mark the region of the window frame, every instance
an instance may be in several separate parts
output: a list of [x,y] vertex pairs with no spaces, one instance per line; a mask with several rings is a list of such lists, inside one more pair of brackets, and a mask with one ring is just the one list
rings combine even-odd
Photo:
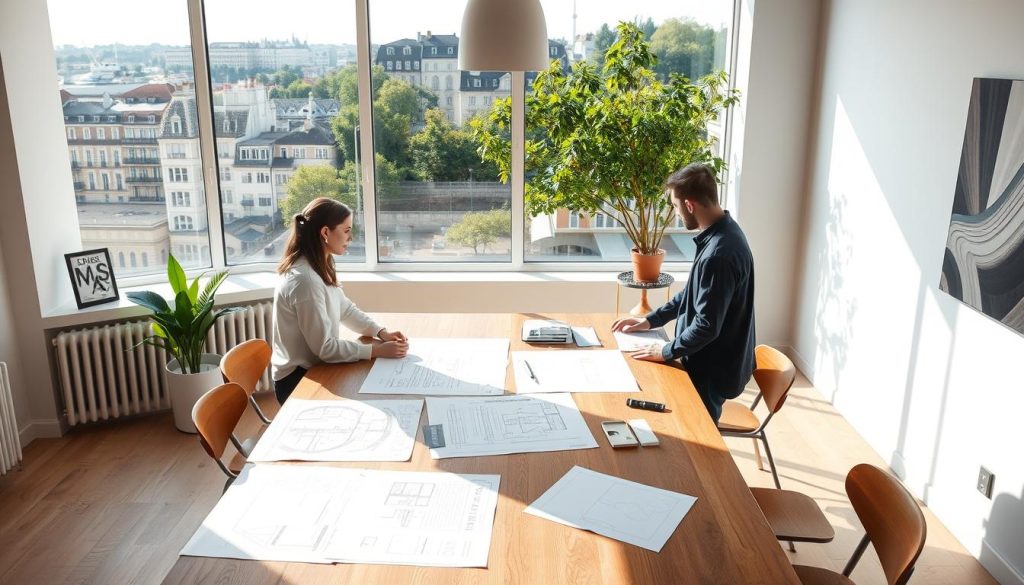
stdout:
[[[629,261],[592,261],[550,262],[525,260],[524,150],[525,94],[525,72],[511,72],[512,122],[512,176],[510,181],[512,208],[511,261],[467,262],[380,262],[378,255],[376,211],[377,207],[374,156],[363,156],[360,160],[364,213],[363,233],[367,243],[365,261],[356,263],[337,263],[338,272],[590,272],[615,273],[630,269]],[[247,264],[227,264],[221,192],[220,188],[221,168],[215,129],[211,71],[207,58],[208,41],[202,14],[202,0],[186,0],[189,7],[190,39],[197,100],[199,157],[202,166],[196,171],[203,190],[193,195],[205,200],[211,263],[207,266],[188,270],[190,275],[209,269],[230,269],[234,274],[271,271],[278,260]],[[371,67],[377,63],[370,49],[369,0],[355,0],[355,13],[360,126],[373,128],[371,85]],[[739,34],[739,0],[733,0],[731,21],[725,48],[725,61],[730,88],[735,87],[736,50]],[[722,157],[730,161],[732,148],[733,112],[732,107],[723,113]],[[125,277],[125,285],[140,285],[160,281],[162,274]],[[360,132],[361,152],[374,152],[373,132]],[[663,270],[667,272],[688,272],[691,262],[665,262]],[[724,205],[731,204],[728,173],[722,179],[721,197]],[[454,47],[448,47],[447,55],[455,55]],[[441,55],[435,46],[430,55]],[[455,71],[454,64],[449,62],[449,71]],[[132,124],[134,116],[129,115],[127,122]],[[387,47],[389,54],[394,54],[393,47]]]

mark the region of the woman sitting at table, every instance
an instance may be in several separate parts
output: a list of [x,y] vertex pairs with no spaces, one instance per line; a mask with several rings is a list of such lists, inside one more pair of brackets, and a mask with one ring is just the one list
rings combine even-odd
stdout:
[[[373,357],[400,358],[406,356],[408,341],[401,332],[390,332],[379,325],[344,295],[335,268],[333,255],[343,255],[352,239],[353,216],[351,209],[338,201],[318,197],[296,216],[283,258],[276,271],[283,276],[276,287],[274,297],[272,373],[277,400],[283,405],[308,369],[318,362],[350,362]],[[338,322],[360,335],[379,337],[382,343],[370,345],[338,338]]]

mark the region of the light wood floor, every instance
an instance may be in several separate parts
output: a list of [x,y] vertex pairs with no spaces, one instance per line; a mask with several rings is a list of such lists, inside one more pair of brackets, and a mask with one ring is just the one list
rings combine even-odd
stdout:
[[[174,563],[181,548],[220,496],[225,476],[203,452],[195,437],[177,432],[168,413],[78,430],[61,439],[36,440],[25,448],[24,468],[0,478],[0,583],[14,585],[87,584],[158,584]],[[868,462],[884,467],[884,463],[822,397],[800,376],[786,404],[769,426],[769,438],[784,488],[800,490],[816,499],[836,529],[836,539],[827,545],[798,544],[796,553],[788,553],[795,563],[842,569],[863,533],[843,489],[845,474],[855,463]],[[926,508],[928,540],[911,584],[916,585],[966,585],[996,583]],[[750,439],[726,439],[748,484],[771,487],[771,473],[757,471]],[[884,577],[870,546],[852,577],[860,585],[884,584]],[[242,424],[254,430],[257,421],[249,410]],[[272,396],[265,397],[268,410],[274,411]],[[748,401],[754,396],[750,392],[741,399]]]

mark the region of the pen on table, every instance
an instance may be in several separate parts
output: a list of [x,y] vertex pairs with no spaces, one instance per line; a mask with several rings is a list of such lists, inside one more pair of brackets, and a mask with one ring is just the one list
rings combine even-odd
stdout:
[[539,384],[539,380],[536,376],[533,370],[528,361],[524,360],[523,361],[523,362],[526,366],[530,374],[530,376],[534,381],[535,383]]

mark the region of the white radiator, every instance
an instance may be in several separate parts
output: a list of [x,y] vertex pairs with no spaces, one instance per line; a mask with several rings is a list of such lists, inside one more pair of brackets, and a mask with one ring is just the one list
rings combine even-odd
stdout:
[[15,418],[12,392],[6,363],[0,361],[0,477],[8,471],[21,463],[22,459],[22,452],[19,434]]
[[[152,332],[148,320],[77,330],[61,331],[54,339],[67,422],[72,425],[168,409],[171,402],[166,389],[165,364],[170,360],[166,352],[152,345],[143,345],[125,352]],[[272,329],[272,303],[266,302],[246,307],[244,311],[227,315],[217,321],[207,337],[206,351],[222,355],[239,343],[254,338],[261,338],[270,341]],[[273,387],[268,369],[258,384],[257,390],[268,390]]]

